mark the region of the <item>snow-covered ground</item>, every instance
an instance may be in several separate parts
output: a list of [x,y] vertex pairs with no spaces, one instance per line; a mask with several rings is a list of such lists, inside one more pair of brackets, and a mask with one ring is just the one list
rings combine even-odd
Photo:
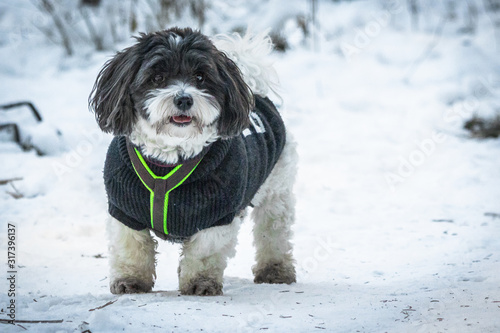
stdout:
[[[255,285],[252,281],[253,252],[250,221],[241,229],[237,255],[231,260],[225,274],[224,295],[219,297],[181,296],[177,290],[178,246],[163,242],[159,248],[158,277],[153,294],[115,296],[109,292],[105,223],[107,203],[102,180],[102,167],[110,136],[99,133],[93,115],[87,111],[87,98],[98,71],[111,52],[68,59],[39,39],[13,34],[0,44],[0,104],[23,100],[33,101],[48,123],[38,132],[35,124],[23,126],[39,136],[36,142],[57,152],[41,157],[32,152],[22,152],[17,146],[0,136],[0,180],[23,178],[0,186],[0,258],[6,262],[0,276],[0,319],[8,319],[10,299],[15,299],[17,325],[0,324],[1,332],[199,332],[446,332],[500,332],[500,140],[472,140],[461,126],[472,113],[489,115],[500,108],[500,75],[499,44],[495,38],[494,19],[479,6],[477,31],[473,34],[461,33],[459,18],[442,26],[429,19],[418,32],[412,31],[404,0],[385,10],[373,2],[346,3],[321,2],[316,50],[302,43],[294,26],[287,27],[292,49],[287,53],[274,55],[282,85],[283,115],[299,143],[300,169],[296,186],[297,210],[294,241],[298,283],[290,285]],[[16,239],[15,298],[9,296],[8,223],[15,226]],[[16,114],[0,112],[0,123]],[[63,132],[60,141],[52,127]],[[15,200],[11,192],[23,196]]]

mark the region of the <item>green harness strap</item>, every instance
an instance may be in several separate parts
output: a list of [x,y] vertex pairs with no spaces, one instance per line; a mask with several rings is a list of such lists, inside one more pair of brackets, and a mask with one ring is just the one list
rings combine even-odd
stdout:
[[144,159],[137,148],[136,149],[127,138],[127,145],[128,153],[135,171],[140,180],[150,193],[150,205],[151,227],[153,230],[160,234],[168,235],[167,220],[169,193],[180,185],[189,177],[199,164],[203,156],[201,155],[182,164],[177,166],[165,176],[161,177],[154,174],[146,163]]

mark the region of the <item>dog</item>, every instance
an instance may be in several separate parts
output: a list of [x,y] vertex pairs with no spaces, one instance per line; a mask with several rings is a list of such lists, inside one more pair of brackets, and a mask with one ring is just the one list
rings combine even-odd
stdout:
[[222,295],[223,275],[228,259],[234,256],[239,228],[252,205],[253,233],[256,250],[256,263],[252,268],[255,283],[295,283],[296,279],[291,240],[295,201],[293,187],[297,161],[296,144],[287,132],[280,115],[268,95],[276,89],[277,78],[267,56],[272,51],[272,43],[267,35],[221,35],[210,38],[190,28],[173,28],[138,36],[135,44],[125,49],[106,62],[98,75],[89,98],[89,105],[101,130],[115,135],[108,149],[104,169],[104,179],[110,215],[107,230],[109,239],[110,291],[114,294],[151,292],[154,286],[157,242],[153,235],[183,245],[178,269],[179,289],[182,295]]

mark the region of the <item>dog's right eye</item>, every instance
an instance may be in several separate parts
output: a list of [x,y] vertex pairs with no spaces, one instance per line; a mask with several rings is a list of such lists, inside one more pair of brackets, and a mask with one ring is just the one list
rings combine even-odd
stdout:
[[162,83],[164,80],[164,76],[159,74],[158,74],[153,77],[152,82],[156,84]]

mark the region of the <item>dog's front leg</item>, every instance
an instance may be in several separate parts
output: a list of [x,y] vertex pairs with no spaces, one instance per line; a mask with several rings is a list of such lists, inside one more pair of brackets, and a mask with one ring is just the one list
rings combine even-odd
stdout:
[[182,255],[178,270],[179,280],[179,288],[182,294],[187,295],[198,295],[209,296],[222,295],[223,279],[223,274],[227,264],[227,260],[235,255],[235,249],[237,242],[237,236],[240,225],[244,217],[244,213],[235,218],[231,224],[223,226],[212,227],[198,232],[183,244]]
[[138,293],[147,292],[151,291],[156,277],[155,268],[155,258],[157,243],[148,230],[137,231],[130,228],[113,218],[110,218],[108,224],[108,235],[110,242],[109,251],[110,273],[110,289],[113,294]]
[[293,193],[294,178],[296,173],[297,155],[294,140],[287,135],[287,142],[280,158],[270,175],[253,200],[254,208],[252,215],[254,222],[254,244],[256,248],[256,264],[253,269],[255,283],[283,283],[290,284],[297,281],[292,252],[293,248],[291,241],[292,229],[295,218],[295,199]]

